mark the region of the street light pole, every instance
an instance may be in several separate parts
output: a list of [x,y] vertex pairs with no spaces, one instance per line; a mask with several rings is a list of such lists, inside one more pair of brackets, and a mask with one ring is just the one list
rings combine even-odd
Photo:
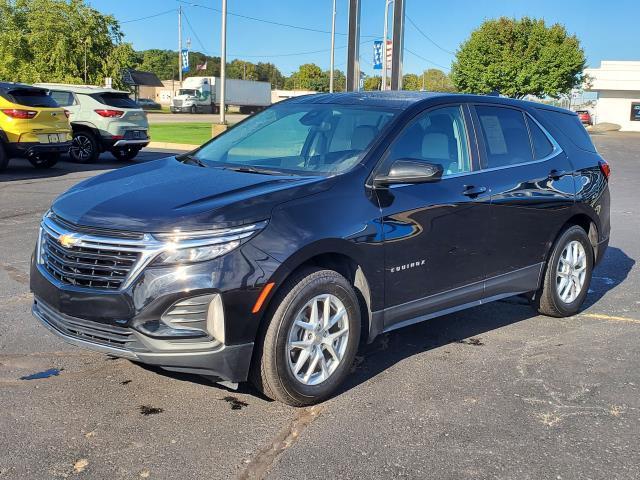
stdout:
[[178,52],[179,60],[178,64],[179,82],[179,88],[183,87],[182,86],[182,8],[183,7],[179,6],[178,11]]
[[87,84],[87,49],[88,39],[85,39],[84,46],[84,83]]
[[383,42],[383,50],[382,54],[383,60],[382,75],[381,90],[387,90],[387,49],[388,27],[388,20],[389,8],[394,0],[386,0],[385,5],[384,25]]
[[330,69],[330,82],[329,89],[330,93],[334,93],[334,63],[335,55],[334,57],[335,43],[335,33],[336,11],[336,0],[333,0],[332,20],[331,39]]
[[226,108],[225,101],[226,66],[226,41],[227,7],[227,0],[222,0],[222,10],[221,14],[222,16],[221,39],[221,50],[220,89],[220,124],[226,124],[225,111]]

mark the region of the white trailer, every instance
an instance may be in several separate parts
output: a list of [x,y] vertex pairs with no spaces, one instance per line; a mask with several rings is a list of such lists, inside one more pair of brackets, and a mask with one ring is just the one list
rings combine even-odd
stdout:
[[[197,113],[219,113],[220,99],[220,79],[216,77],[189,77],[183,81],[182,87],[172,101],[170,109],[174,113],[180,112]],[[235,79],[226,79],[226,86],[225,101],[226,105],[239,107],[241,113],[252,113],[271,105],[271,92],[270,83]]]

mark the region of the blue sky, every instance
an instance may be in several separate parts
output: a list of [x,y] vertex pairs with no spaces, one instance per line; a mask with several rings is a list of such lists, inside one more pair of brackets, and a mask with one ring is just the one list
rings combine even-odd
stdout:
[[[429,41],[408,22],[405,32],[406,48],[418,55],[405,53],[404,71],[417,73],[428,67],[449,67],[456,49],[484,19],[502,16],[520,17],[526,15],[545,19],[549,23],[560,22],[580,38],[590,66],[598,66],[601,60],[640,60],[639,34],[640,0],[584,0],[573,2],[558,0],[448,0],[442,1],[406,0],[406,13],[436,44]],[[183,22],[183,38],[191,37],[192,49],[215,55],[220,54],[220,13],[174,0],[89,0],[90,5],[102,12],[112,14],[121,22],[127,40],[138,50],[152,48],[177,49],[177,12],[171,12],[141,21],[129,21],[161,13],[183,6],[186,18]],[[329,65],[330,35],[269,24],[229,15],[227,50],[231,58],[241,58],[251,61],[272,61],[287,75],[302,63],[313,62],[326,69]],[[228,12],[321,30],[330,30],[332,0],[228,0]],[[362,0],[362,35],[382,37],[384,0]],[[372,38],[366,37],[361,48],[362,70],[371,75]],[[339,34],[336,38],[336,67],[345,70],[346,56],[346,36]],[[348,0],[338,0],[337,32],[346,32]],[[221,0],[191,0],[196,4],[220,9]]]

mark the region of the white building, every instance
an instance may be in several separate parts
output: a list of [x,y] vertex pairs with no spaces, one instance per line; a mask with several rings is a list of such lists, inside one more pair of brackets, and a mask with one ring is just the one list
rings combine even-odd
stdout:
[[585,69],[585,73],[589,76],[591,80],[589,85],[585,87],[585,91],[592,91],[598,94],[597,106],[595,110],[596,122],[601,123],[606,122],[620,125],[622,131],[640,131],[640,61],[602,61],[600,68],[593,68]]

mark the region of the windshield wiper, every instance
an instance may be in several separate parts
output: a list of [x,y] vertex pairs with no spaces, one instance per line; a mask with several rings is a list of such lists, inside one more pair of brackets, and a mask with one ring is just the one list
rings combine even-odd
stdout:
[[278,171],[266,169],[258,168],[251,166],[225,166],[224,169],[226,169],[238,172],[247,173],[259,174],[272,175],[283,175],[283,173]]
[[202,167],[208,167],[208,165],[206,164],[201,160],[194,156],[187,154],[186,155],[182,155],[180,159],[183,163],[187,163],[188,162],[196,165]]

